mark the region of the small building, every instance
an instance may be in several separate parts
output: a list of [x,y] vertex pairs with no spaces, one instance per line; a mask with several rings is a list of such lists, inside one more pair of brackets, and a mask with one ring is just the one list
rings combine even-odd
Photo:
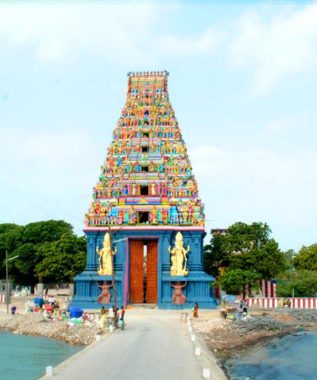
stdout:
[[130,304],[156,304],[160,308],[174,308],[181,304],[186,308],[192,308],[196,301],[201,308],[211,308],[216,306],[211,285],[213,277],[204,273],[203,260],[203,240],[205,236],[205,223],[204,206],[199,196],[197,182],[194,176],[184,140],[168,96],[168,72],[152,72],[128,73],[127,99],[118,122],[113,132],[113,138],[102,166],[99,179],[93,190],[93,198],[85,218],[84,231],[87,237],[87,264],[84,272],[75,277],[75,296],[71,305],[86,308],[96,308],[103,304],[113,304],[113,290],[112,281],[114,275],[117,301],[118,306]]

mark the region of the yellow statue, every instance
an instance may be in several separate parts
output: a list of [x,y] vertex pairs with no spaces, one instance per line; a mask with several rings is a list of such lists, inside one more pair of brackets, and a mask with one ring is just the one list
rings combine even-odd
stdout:
[[178,232],[176,236],[175,245],[175,246],[172,250],[170,245],[169,249],[168,249],[171,255],[172,266],[171,267],[171,275],[174,276],[184,276],[188,275],[187,262],[187,255],[190,249],[189,244],[186,249],[184,248],[183,237],[182,233]]
[[101,275],[112,275],[113,271],[112,266],[112,256],[116,254],[117,250],[117,247],[113,252],[111,249],[110,236],[108,232],[107,232],[104,237],[102,250],[97,247],[96,252],[98,253],[99,257],[99,265],[98,274]]
[[153,223],[157,223],[157,209],[155,205],[152,207],[151,214],[151,222]]

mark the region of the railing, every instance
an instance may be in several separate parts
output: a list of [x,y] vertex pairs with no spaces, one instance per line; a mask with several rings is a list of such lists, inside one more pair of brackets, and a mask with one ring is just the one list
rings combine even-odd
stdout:
[[277,308],[282,307],[280,308],[303,309],[317,309],[317,297],[305,298],[291,297],[287,298],[278,297],[274,298],[248,298],[247,303],[249,307],[268,308]]

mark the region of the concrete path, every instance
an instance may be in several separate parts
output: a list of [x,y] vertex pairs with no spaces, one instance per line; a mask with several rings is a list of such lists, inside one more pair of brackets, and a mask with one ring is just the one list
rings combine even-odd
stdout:
[[[54,369],[53,380],[87,380],[91,379],[101,380],[105,379],[110,380],[167,380],[171,379],[194,380],[202,378],[202,364],[194,353],[194,347],[191,341],[186,323],[180,322],[179,313],[171,311],[165,311],[140,309],[138,310],[128,310],[126,314],[126,329],[117,331],[104,337],[100,343],[90,346],[64,362]],[[211,374],[210,379],[225,379],[225,376],[212,359],[210,363]]]

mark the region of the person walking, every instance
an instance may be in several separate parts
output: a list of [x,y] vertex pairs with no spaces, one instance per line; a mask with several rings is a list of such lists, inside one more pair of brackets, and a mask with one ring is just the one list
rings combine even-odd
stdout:
[[242,314],[245,314],[243,313],[247,314],[247,303],[245,299],[244,298],[241,302]]
[[122,306],[119,312],[119,324],[122,330],[125,328],[125,320],[124,322],[125,311],[124,306]]
[[193,316],[194,318],[198,318],[198,314],[199,306],[197,302],[196,302],[194,306],[193,312]]

